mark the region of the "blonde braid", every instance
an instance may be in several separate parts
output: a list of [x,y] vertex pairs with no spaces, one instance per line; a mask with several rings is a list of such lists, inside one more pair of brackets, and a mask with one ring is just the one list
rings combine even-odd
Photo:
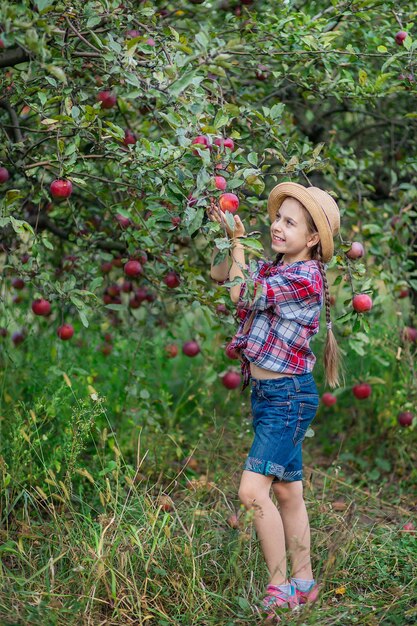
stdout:
[[327,333],[324,355],[324,363],[326,382],[332,388],[336,387],[340,385],[340,378],[343,378],[343,374],[340,374],[340,350],[332,330],[331,314],[330,309],[330,293],[324,264],[321,260],[317,259],[320,271],[323,281],[323,286],[325,305],[325,309]]

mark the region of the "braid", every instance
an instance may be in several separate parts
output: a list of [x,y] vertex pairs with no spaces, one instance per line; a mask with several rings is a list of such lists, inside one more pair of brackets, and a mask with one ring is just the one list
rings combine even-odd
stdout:
[[322,260],[318,260],[321,275],[323,280],[324,300],[325,306],[326,324],[328,331],[331,327],[332,322],[331,322],[330,299],[330,294],[329,289],[326,272],[324,264]]
[[324,263],[321,259],[317,259],[320,271],[323,281],[323,286],[325,306],[326,321],[327,333],[324,354],[324,362],[326,382],[333,388],[340,385],[340,376],[343,380],[343,373],[341,376],[339,372],[340,364],[340,351],[332,330],[332,326],[330,308],[330,293]]

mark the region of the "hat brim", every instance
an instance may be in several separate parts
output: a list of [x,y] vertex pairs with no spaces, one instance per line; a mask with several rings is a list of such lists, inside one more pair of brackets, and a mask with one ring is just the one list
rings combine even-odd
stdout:
[[276,185],[270,192],[267,205],[269,216],[271,221],[275,221],[278,210],[285,199],[291,197],[299,201],[306,209],[310,214],[315,224],[320,237],[323,262],[327,262],[333,257],[334,251],[333,235],[329,221],[326,214],[312,194],[309,193],[307,188],[297,183],[287,182]]

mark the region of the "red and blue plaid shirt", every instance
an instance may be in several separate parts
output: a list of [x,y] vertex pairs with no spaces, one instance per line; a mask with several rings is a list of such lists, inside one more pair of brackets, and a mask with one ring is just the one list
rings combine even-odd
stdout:
[[[250,362],[264,369],[291,375],[296,374],[304,374],[312,371],[316,358],[309,346],[311,337],[318,332],[320,313],[323,302],[323,281],[317,261],[312,260],[297,262],[286,266],[266,261],[259,261],[257,269],[248,281],[242,283],[238,305],[241,321],[237,332],[229,345],[240,353],[242,360],[243,390],[250,380]],[[254,282],[255,297],[249,300],[247,285],[250,279]],[[249,332],[244,334],[243,329],[253,310],[255,314]]]

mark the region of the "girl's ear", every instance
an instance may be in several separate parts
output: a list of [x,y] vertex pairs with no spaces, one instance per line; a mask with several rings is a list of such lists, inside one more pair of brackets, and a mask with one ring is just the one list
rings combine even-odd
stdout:
[[320,238],[318,233],[314,233],[308,238],[307,243],[307,247],[311,248],[318,244],[320,242]]

